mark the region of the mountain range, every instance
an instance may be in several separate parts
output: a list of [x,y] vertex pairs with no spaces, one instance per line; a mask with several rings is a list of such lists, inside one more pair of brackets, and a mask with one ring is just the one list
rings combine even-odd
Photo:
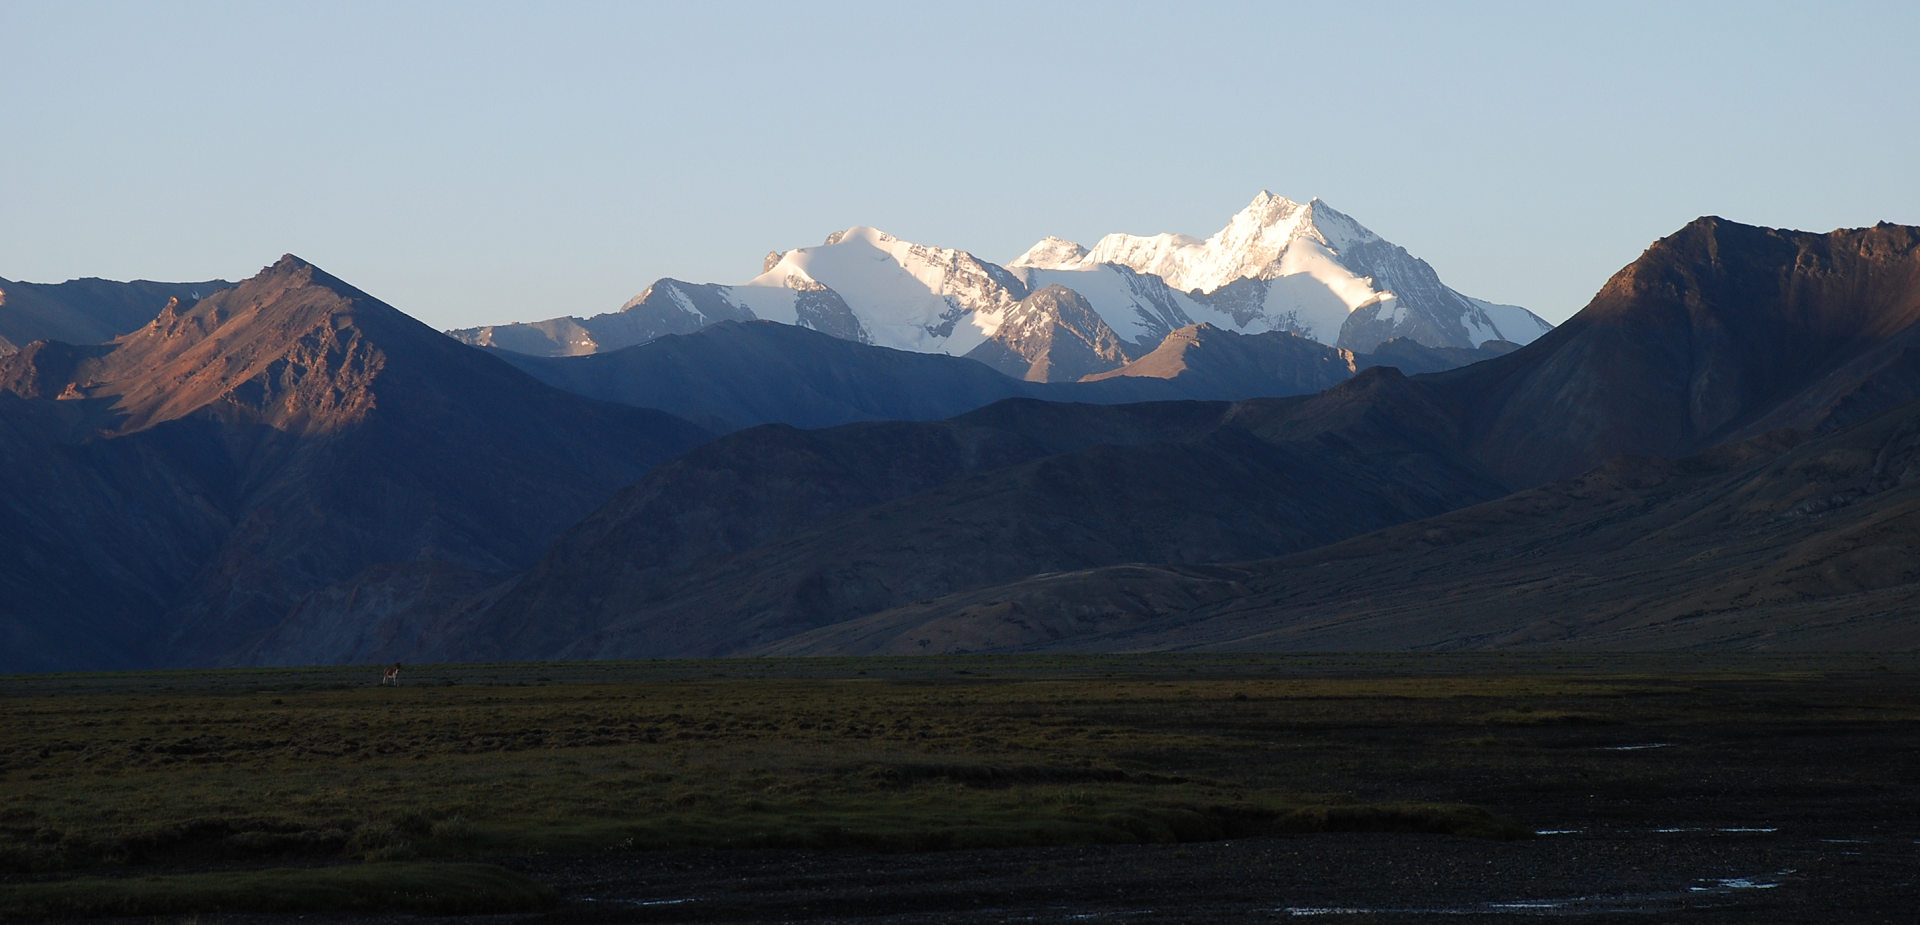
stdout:
[[[450,608],[525,570],[559,532],[647,469],[719,433],[768,422],[816,428],[860,420],[945,418],[1012,396],[1102,403],[1314,392],[1381,361],[1441,370],[1497,354],[1507,346],[1454,352],[1394,341],[1376,355],[1356,355],[1281,332],[1245,336],[1192,325],[1173,340],[1184,359],[1106,383],[1039,383],[1010,378],[970,359],[890,350],[775,322],[726,322],[619,352],[555,359],[465,347],[291,256],[246,282],[13,284],[0,321],[18,332],[54,331],[99,344],[36,339],[0,361],[0,473],[10,491],[0,510],[13,542],[1,574],[0,634],[13,654],[1,667],[30,669],[224,663],[289,652],[294,660],[330,660],[424,644],[366,616]],[[300,636],[297,629],[340,606],[364,614]]]
[[[1576,477],[1623,455],[1677,459],[1782,429],[1819,435],[1899,410],[1920,384],[1908,347],[1920,315],[1920,231],[1894,225],[1822,235],[1755,228],[1708,217],[1661,241],[1613,278],[1578,316],[1530,345],[1482,363],[1420,377],[1377,367],[1314,396],[1217,404],[1147,405],[1114,411],[1007,402],[942,423],[856,426],[803,434],[767,427],[734,434],[654,472],[577,526],[448,648],[429,651],[448,657],[498,657],[504,650],[553,657],[616,657],[790,651],[928,650],[946,633],[954,651],[1042,644],[1038,639],[989,646],[955,628],[1030,585],[1061,586],[1066,572],[1086,579],[1057,605],[1021,604],[1022,611],[1055,626],[1067,613],[1140,613],[1175,621],[1204,604],[1252,593],[1243,579],[1212,580],[1211,564],[1294,554]],[[1375,633],[1342,637],[1341,646],[1402,647],[1422,637]],[[861,620],[901,629],[861,636]],[[1526,573],[1543,582],[1557,579],[1546,567]],[[1451,634],[1458,645],[1493,636]]]
[[[1056,241],[977,278],[1028,286],[965,357],[865,343],[816,294],[811,324],[719,317],[621,349],[553,357],[462,344],[291,255],[239,285],[166,300],[147,321],[96,344],[34,340],[0,361],[0,671],[232,664],[878,652],[1515,646],[1911,646],[1920,563],[1911,543],[1920,389],[1920,229],[1890,225],[1812,235],[1704,218],[1655,243],[1568,322],[1525,343],[1439,344],[1403,336],[1358,352],[1279,327],[1257,332],[1195,320],[1129,341],[1085,291],[1033,273],[1208,284],[1257,266],[1212,291],[1307,276],[1265,270],[1362,250],[1321,205],[1268,200],[1264,217],[1207,239],[1109,237],[1091,250]],[[844,237],[809,254],[773,254],[768,265],[830,276],[845,254],[902,266],[877,238]],[[97,284],[113,299],[150,299],[168,284]],[[973,272],[958,252],[922,253],[908,257]]]
[[975,357],[1017,378],[1059,383],[1115,370],[1155,349],[1172,331],[1198,323],[1241,334],[1287,332],[1354,353],[1373,353],[1381,343],[1402,338],[1430,347],[1474,349],[1492,340],[1526,344],[1552,327],[1524,309],[1469,298],[1444,285],[1430,266],[1317,200],[1302,205],[1263,191],[1220,231],[1203,241],[1183,235],[1107,235],[1093,249],[1047,237],[1006,267],[986,262],[964,251],[914,244],[865,226],[832,233],[822,245],[768,254],[761,275],[741,285],[697,284],[662,278],[614,313],[449,331],[463,342],[543,356],[573,356],[613,350],[727,321],[765,319],[801,326],[848,340],[910,351]]

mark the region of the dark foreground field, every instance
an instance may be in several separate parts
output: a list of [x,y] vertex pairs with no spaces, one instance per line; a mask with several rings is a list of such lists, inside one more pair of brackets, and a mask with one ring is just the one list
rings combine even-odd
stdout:
[[170,922],[383,920],[423,914],[557,922],[1125,922],[1506,920],[1533,915],[1631,921],[1916,921],[1920,885],[1920,662],[1912,656],[1482,656],[1168,656],[593,663],[407,668],[400,689],[377,687],[377,669],[323,669],[0,678],[0,915],[22,920],[130,915]]

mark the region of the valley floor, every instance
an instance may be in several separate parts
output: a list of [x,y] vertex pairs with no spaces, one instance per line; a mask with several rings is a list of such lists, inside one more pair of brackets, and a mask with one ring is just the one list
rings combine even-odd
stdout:
[[[1472,655],[1120,656],[678,661],[405,668],[401,689],[378,687],[376,669],[326,669],[0,677],[0,906],[81,877],[156,884],[181,874],[351,864],[372,871],[477,859],[553,887],[548,911],[477,920],[542,922],[1505,921],[1531,917],[1690,922],[1910,921],[1920,902],[1920,661],[1911,655]],[[251,916],[229,905],[219,922],[399,921],[399,914],[332,917],[317,909]]]

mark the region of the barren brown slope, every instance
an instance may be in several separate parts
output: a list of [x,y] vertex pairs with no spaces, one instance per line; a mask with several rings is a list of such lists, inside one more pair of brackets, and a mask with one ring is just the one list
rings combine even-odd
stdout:
[[762,651],[787,655],[1022,650],[1118,651],[1152,649],[1292,650],[1529,647],[1655,648],[1702,647],[1898,650],[1920,647],[1920,404],[1910,404],[1855,426],[1802,442],[1790,432],[1772,434],[1674,462],[1625,456],[1580,477],[1275,561],[1209,567],[1131,566],[1040,577],[891,611],[787,640]]
[[[651,466],[702,441],[703,431],[670,415],[595,402],[549,388],[482,352],[460,345],[291,255],[241,285],[185,306],[175,304],[145,327],[99,348],[44,344],[0,362],[0,386],[13,427],[1,461],[10,484],[33,486],[3,501],[45,562],[63,564],[55,575],[8,556],[6,583],[33,593],[0,606],[10,635],[80,637],[111,627],[93,646],[115,655],[71,656],[58,645],[8,653],[8,667],[116,667],[147,664],[207,664],[234,657],[247,639],[271,627],[306,593],[380,563],[432,560],[488,572],[524,568],[563,528]],[[137,586],[138,593],[111,614],[85,605],[86,598]],[[35,470],[33,461],[54,455],[71,460],[64,475]],[[151,580],[130,584],[124,576],[151,573]]]
[[[1576,475],[1618,454],[1681,457],[1721,442],[1776,428],[1818,429],[1886,410],[1920,389],[1920,363],[1901,361],[1920,314],[1920,228],[1889,225],[1819,234],[1752,227],[1709,216],[1656,243],[1609,281],[1581,313],[1531,344],[1501,359],[1432,377],[1432,388],[1450,393],[1468,415],[1462,421],[1466,452],[1511,486],[1526,487]],[[1839,405],[1847,405],[1842,421],[1831,420]]]

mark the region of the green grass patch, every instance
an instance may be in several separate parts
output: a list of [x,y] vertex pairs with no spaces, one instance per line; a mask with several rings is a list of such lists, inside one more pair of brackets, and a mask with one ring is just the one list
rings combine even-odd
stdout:
[[269,913],[403,913],[431,915],[519,913],[547,910],[557,902],[554,889],[511,871],[487,864],[414,862],[122,878],[89,878],[49,882],[0,885],[0,918],[29,920],[201,914]]

